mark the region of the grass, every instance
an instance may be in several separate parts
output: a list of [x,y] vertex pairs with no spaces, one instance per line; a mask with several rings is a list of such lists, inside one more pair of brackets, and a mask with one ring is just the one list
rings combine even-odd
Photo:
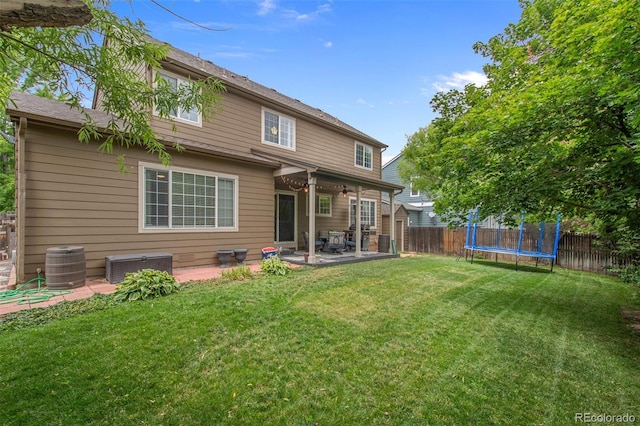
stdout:
[[274,425],[575,424],[575,413],[631,414],[640,422],[640,339],[625,324],[620,311],[638,308],[637,289],[608,277],[563,270],[548,271],[480,261],[470,263],[442,257],[412,257],[317,269],[303,268],[283,277],[261,276],[242,282],[227,281],[196,284],[166,298],[121,304],[35,326],[0,332],[0,425]]

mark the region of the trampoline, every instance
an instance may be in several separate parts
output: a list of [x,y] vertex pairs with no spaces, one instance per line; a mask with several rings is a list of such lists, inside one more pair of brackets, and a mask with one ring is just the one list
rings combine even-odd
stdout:
[[483,226],[479,221],[478,210],[470,212],[466,231],[465,250],[465,260],[471,253],[471,264],[473,261],[475,252],[496,253],[496,260],[498,254],[515,256],[516,268],[517,271],[519,258],[523,256],[536,259],[536,268],[540,259],[549,259],[552,273],[556,258],[560,236],[561,214],[557,215],[556,226],[542,222],[538,225],[525,224],[525,216],[523,212],[517,233],[512,229],[504,230],[501,217],[498,221],[497,227],[488,228]]

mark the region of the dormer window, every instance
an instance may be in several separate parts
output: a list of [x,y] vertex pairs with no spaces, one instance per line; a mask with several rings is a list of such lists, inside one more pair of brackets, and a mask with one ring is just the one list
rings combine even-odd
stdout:
[[367,169],[372,171],[372,165],[373,151],[372,147],[358,142],[355,142],[355,166],[358,167]]
[[289,149],[295,150],[295,119],[283,115],[263,108],[262,122],[263,121],[262,130],[262,143],[276,145]]
[[[172,109],[169,113],[170,116],[178,121],[184,122],[201,126],[201,113],[195,108],[188,110],[179,107]],[[164,80],[176,91],[182,86],[190,84],[187,80],[165,71],[157,73]]]

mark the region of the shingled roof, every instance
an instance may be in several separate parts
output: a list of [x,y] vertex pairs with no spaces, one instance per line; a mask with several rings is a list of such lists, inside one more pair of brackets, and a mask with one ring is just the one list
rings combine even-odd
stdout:
[[[94,121],[99,131],[104,132],[113,116],[105,112],[86,108],[79,109],[60,101],[45,98],[31,94],[17,91],[13,91],[10,96],[6,111],[12,117],[23,117],[45,123],[79,129],[87,120],[87,116]],[[281,166],[278,162],[261,157],[252,153],[248,153],[224,147],[219,147],[196,141],[172,136],[163,136],[161,141],[170,147],[177,143],[194,152],[201,152],[235,160],[246,161],[274,168]]]
[[244,92],[269,101],[288,109],[311,118],[319,122],[352,135],[362,141],[385,149],[387,145],[364,133],[322,110],[308,105],[298,100],[285,95],[272,88],[267,87],[238,74],[217,65],[208,60],[200,58],[170,45],[157,40],[152,40],[158,43],[167,44],[171,49],[165,60],[170,63],[218,78],[228,87],[232,87]]

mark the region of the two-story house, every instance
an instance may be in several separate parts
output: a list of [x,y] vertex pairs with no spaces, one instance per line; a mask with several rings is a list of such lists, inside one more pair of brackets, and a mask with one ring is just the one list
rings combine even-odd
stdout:
[[[447,223],[442,221],[438,215],[433,210],[434,203],[430,197],[425,193],[412,187],[411,182],[403,182],[399,176],[398,171],[398,164],[402,158],[402,154],[399,154],[382,166],[382,177],[384,181],[405,186],[404,191],[394,198],[396,204],[400,203],[408,210],[409,220],[408,226],[435,227],[446,227]],[[388,198],[383,195],[383,202],[388,203]]]
[[[381,152],[386,145],[325,112],[173,47],[162,65],[163,77],[178,84],[185,80],[215,76],[225,84],[221,110],[207,122],[195,111],[176,111],[177,132],[167,120],[154,118],[152,124],[160,139],[170,148],[176,141],[187,149],[183,152],[172,151],[171,167],[164,167],[156,156],[138,148],[115,148],[113,155],[97,152],[97,144],[79,144],[77,133],[84,119],[83,115],[66,104],[22,93],[13,93],[7,112],[16,125],[17,244],[16,268],[18,281],[29,279],[44,267],[47,248],[62,246],[83,246],[88,277],[105,276],[105,256],[149,252],[172,252],[173,268],[217,264],[216,251],[240,248],[249,250],[248,260],[260,259],[262,248],[271,246],[301,248],[303,231],[315,236],[322,230],[343,230],[368,224],[373,233],[382,226],[381,193],[392,199],[403,187],[381,179]],[[93,109],[88,112],[97,123],[104,126],[108,118],[100,109],[100,96],[97,92]],[[127,173],[117,170],[116,155],[125,154]],[[314,246],[308,247],[310,263],[315,260]],[[371,239],[371,249],[376,248],[374,235]],[[147,68],[149,82],[154,77]]]

